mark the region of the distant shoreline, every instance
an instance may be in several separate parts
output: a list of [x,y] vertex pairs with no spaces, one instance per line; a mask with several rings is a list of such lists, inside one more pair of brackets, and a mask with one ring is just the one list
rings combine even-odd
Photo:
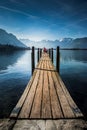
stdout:
[[60,48],[60,50],[87,50],[87,48],[85,49],[83,49],[79,48],[81,49],[77,48]]
[[[0,45],[0,51],[10,51],[23,50],[31,50],[33,48],[29,47],[25,47],[27,48],[21,47],[20,47],[9,45]],[[60,48],[60,50],[87,50],[87,48]],[[35,51],[36,50],[39,48],[35,47]],[[56,48],[53,48],[53,50],[56,50]],[[40,48],[40,49],[44,49],[42,48],[44,47]],[[47,49],[49,49],[48,47]]]
[[27,48],[21,47],[20,47],[9,45],[0,45],[0,51],[9,51],[22,50],[30,50],[30,47],[25,47]]

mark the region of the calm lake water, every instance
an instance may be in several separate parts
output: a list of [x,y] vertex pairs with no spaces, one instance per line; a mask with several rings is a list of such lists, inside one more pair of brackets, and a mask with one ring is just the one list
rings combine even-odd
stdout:
[[[8,117],[10,113],[16,104],[24,90],[31,76],[31,51],[13,51],[15,52],[3,53],[0,52],[0,118]],[[81,51],[83,50],[78,51],[74,51],[70,50],[66,51],[67,50],[63,50],[59,52],[61,53],[60,69],[60,74],[66,86],[74,100],[86,117],[87,117],[87,51]],[[55,60],[55,56],[54,54],[54,58]],[[54,59],[54,63],[55,65],[55,61]],[[37,62],[37,59],[36,60]]]

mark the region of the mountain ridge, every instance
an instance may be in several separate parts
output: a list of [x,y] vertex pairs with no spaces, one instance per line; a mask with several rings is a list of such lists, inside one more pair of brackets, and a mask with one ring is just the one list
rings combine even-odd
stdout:
[[30,49],[30,47],[35,46],[37,48],[44,48],[42,47],[51,48],[56,48],[56,46],[60,46],[61,49],[64,49],[62,48],[67,49],[87,49],[87,37],[72,39],[74,38],[64,38],[60,40],[56,39],[57,40],[48,40],[36,41],[32,41],[28,39],[20,39],[18,40],[16,36],[11,33],[6,33],[8,32],[3,29],[0,29],[0,49],[4,48],[2,47],[7,48],[14,48],[12,49],[17,48],[15,49],[20,48]]
[[26,44],[25,46],[21,41],[18,40],[16,36],[11,33],[6,33],[8,32],[3,29],[0,29],[0,46],[3,46],[8,45],[20,48],[26,48]]
[[20,39],[20,41],[22,41],[25,45],[26,43],[26,47],[27,46],[33,47],[31,46],[40,47],[45,47],[50,48],[48,47],[53,48],[57,47],[55,46],[60,46],[60,48],[71,49],[71,48],[74,49],[87,49],[87,37],[82,37],[84,38],[75,38],[77,39],[69,38],[64,38],[61,40],[53,40],[55,41],[50,40],[46,40],[38,41],[39,42],[32,41],[28,39]]

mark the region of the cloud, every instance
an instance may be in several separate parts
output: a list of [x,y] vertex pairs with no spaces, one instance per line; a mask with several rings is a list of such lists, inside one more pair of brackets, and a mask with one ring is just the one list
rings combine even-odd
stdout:
[[9,8],[4,6],[0,6],[0,8],[6,10],[17,13],[27,16],[32,19],[34,19],[39,18],[39,17],[26,13],[22,11]]
[[22,0],[20,3],[18,0],[10,0],[11,3],[15,4],[19,4],[24,6],[26,4],[22,3]]
[[[28,17],[28,18],[36,21],[37,20],[41,21],[45,23],[48,23],[48,20],[46,20],[38,16],[32,15],[28,13],[26,13],[22,11],[10,8],[9,8],[5,6],[0,6],[1,9],[8,10],[8,11],[18,13]],[[14,1],[16,0],[11,0]]]

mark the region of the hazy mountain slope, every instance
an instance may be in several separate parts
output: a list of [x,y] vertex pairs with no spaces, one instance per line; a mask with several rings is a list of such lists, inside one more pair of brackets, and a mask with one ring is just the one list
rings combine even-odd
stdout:
[[72,41],[72,46],[70,47],[82,49],[87,49],[87,37],[83,37],[85,38],[78,38]]
[[12,34],[7,33],[5,30],[1,29],[0,30],[0,45],[11,45],[12,46],[25,48],[26,46],[20,41],[16,38],[17,37]]

